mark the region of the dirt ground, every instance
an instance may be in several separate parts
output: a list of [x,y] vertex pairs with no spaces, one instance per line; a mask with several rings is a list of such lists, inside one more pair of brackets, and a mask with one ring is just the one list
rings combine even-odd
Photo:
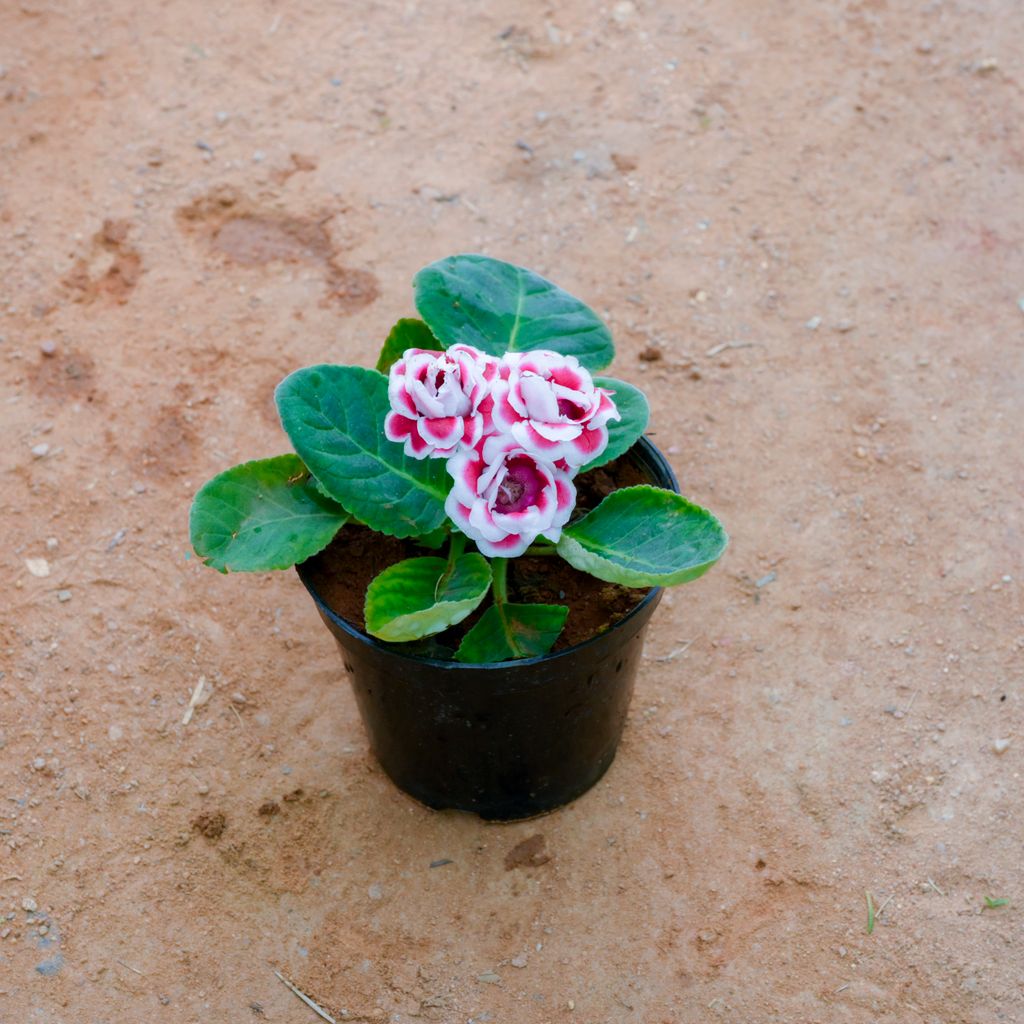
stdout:
[[[274,976],[279,970],[338,1020],[596,1024],[1024,1022],[1022,766],[1024,762],[1024,345],[1022,6],[1009,0],[820,0],[309,3],[6,0],[0,7],[0,348],[3,613],[0,640],[0,1022],[316,1022],[316,1015]],[[189,560],[185,516],[196,486],[232,462],[287,450],[271,406],[272,386],[289,370],[316,361],[371,363],[391,322],[412,312],[411,277],[422,264],[456,251],[485,251],[548,274],[604,312],[620,346],[615,371],[649,391],[655,441],[670,453],[687,495],[719,512],[734,539],[728,557],[707,577],[666,597],[653,625],[624,744],[607,778],[576,804],[539,820],[505,826],[423,809],[396,791],[373,763],[333,645],[294,574],[221,577]],[[186,727],[182,713],[201,676],[213,691]],[[868,935],[866,891],[880,912]]]

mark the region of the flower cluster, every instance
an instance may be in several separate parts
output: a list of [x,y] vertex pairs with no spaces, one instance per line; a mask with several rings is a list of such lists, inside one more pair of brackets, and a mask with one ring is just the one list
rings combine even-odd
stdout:
[[595,386],[589,372],[573,357],[542,350],[491,357],[467,345],[455,345],[444,352],[409,349],[391,368],[389,378],[390,411],[384,426],[389,440],[404,443],[406,454],[416,458],[445,458],[454,483],[445,505],[448,516],[489,557],[514,557],[522,554],[539,535],[556,543],[575,505],[576,493],[573,478],[580,467],[602,454],[608,442],[608,421],[621,419],[608,391]]

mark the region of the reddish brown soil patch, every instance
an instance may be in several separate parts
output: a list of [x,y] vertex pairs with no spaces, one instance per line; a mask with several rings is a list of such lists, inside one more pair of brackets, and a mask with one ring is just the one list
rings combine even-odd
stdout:
[[228,220],[213,233],[212,247],[235,262],[245,265],[260,265],[276,260],[290,261],[301,260],[323,261],[331,256],[329,239],[323,225],[303,219],[279,216],[254,215],[234,217]]
[[[348,314],[372,304],[380,294],[379,281],[370,271],[346,266],[333,242],[326,225],[340,211],[332,211],[309,217],[265,210],[230,188],[222,187],[178,210],[178,221],[186,231],[199,233],[214,252],[241,266],[256,267],[276,262],[302,262],[322,266],[326,288],[324,299]],[[316,165],[306,158],[293,157],[293,170],[311,170]]]
[[546,837],[541,834],[534,834],[518,843],[509,850],[504,859],[505,871],[513,870],[518,868],[542,866],[551,860],[551,855],[546,852]]
[[94,236],[91,255],[78,259],[72,269],[65,277],[63,283],[73,294],[75,301],[91,301],[97,298],[106,297],[120,304],[125,303],[136,286],[143,270],[141,255],[127,242],[131,226],[129,221],[107,219],[104,223],[102,229]]
[[187,418],[187,413],[173,404],[161,409],[152,423],[137,457],[143,475],[158,477],[180,475],[188,471],[199,441],[196,431]]
[[34,391],[43,397],[59,400],[76,399],[93,400],[96,394],[96,365],[92,355],[75,349],[62,350],[59,346],[52,356],[41,355],[28,371],[28,379]]
[[204,812],[197,815],[192,822],[192,828],[208,839],[213,840],[219,839],[227,827],[226,815],[222,812]]
[[334,301],[346,312],[354,312],[374,302],[380,294],[379,284],[375,275],[368,271],[338,266],[332,262],[328,279],[328,298]]

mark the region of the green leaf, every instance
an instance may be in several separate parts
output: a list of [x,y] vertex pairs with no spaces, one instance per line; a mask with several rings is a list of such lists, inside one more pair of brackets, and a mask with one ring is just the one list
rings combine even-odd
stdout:
[[450,525],[447,521],[439,528],[427,534],[422,535],[415,538],[415,543],[419,546],[427,548],[431,550],[438,550],[442,548],[448,540],[450,532]]
[[345,510],[332,499],[321,494],[305,466],[297,456],[290,454],[241,464],[223,472],[205,484],[196,495],[190,511],[190,539],[196,552],[206,564],[220,571],[264,571],[287,568],[312,556],[324,548],[349,518]]
[[870,891],[865,893],[867,909],[867,934],[872,935],[875,926],[876,914]]
[[564,529],[557,547],[558,553],[574,567],[606,581],[633,587],[667,586],[683,583],[701,576],[719,559],[727,546],[728,538],[720,523],[711,513],[673,492],[646,485],[639,485],[618,490],[607,496],[597,508]]
[[376,370],[386,375],[392,366],[403,354],[408,349],[413,348],[431,350],[440,350],[441,345],[424,322],[414,318],[404,318],[397,321],[385,341],[376,365]]
[[483,664],[520,658],[537,657],[548,653],[563,629],[569,610],[567,606],[557,605],[501,603],[493,605],[487,609],[477,623],[468,631],[455,655],[456,661]]
[[390,408],[386,378],[375,370],[347,366],[319,365],[295,371],[278,385],[275,396],[282,424],[297,452],[326,491],[357,519],[374,530],[401,538],[431,533],[445,522],[444,502],[451,484],[442,459],[417,460],[405,455],[402,446],[385,439],[383,423]]
[[447,560],[436,557],[419,557],[403,560],[387,568],[372,580],[367,590],[365,605],[366,629],[372,635],[389,642],[404,642],[435,634],[464,619],[482,602],[491,585],[491,566],[481,554],[473,553],[460,556],[449,573]]
[[414,279],[416,306],[421,316],[445,347],[465,342],[493,356],[542,348],[577,357],[582,366],[597,372],[610,364],[615,354],[610,331],[596,313],[579,300],[530,270],[481,255],[465,254],[445,258],[422,269]]
[[593,382],[599,387],[615,392],[613,399],[621,416],[620,421],[610,421],[608,425],[609,443],[604,452],[581,468],[580,472],[586,472],[605,464],[625,453],[640,437],[646,429],[649,419],[649,405],[643,392],[629,383],[611,378],[595,377]]
[[982,909],[996,909],[1008,905],[1010,901],[1008,898],[994,898],[989,896],[985,896],[985,907]]

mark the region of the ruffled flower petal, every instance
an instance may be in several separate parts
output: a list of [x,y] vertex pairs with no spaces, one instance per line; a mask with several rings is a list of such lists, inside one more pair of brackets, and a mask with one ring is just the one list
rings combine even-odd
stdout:
[[[575,469],[581,466],[607,445],[607,432],[595,433],[610,420],[620,417],[609,392],[594,385],[591,375],[572,357],[545,350],[523,353],[510,353],[503,356],[500,378],[492,385],[493,407],[492,418],[495,431],[511,434],[521,446],[549,462],[561,461]],[[591,435],[581,440],[583,434]]]
[[392,414],[416,422],[415,437],[395,420],[390,433],[386,421],[385,434],[392,440],[404,440],[406,453],[417,458],[446,458],[458,451],[473,447],[491,428],[490,405],[481,410],[482,405],[490,400],[490,381],[498,378],[499,368],[497,360],[466,345],[457,345],[445,352],[410,349],[392,366],[389,374],[388,391]]

